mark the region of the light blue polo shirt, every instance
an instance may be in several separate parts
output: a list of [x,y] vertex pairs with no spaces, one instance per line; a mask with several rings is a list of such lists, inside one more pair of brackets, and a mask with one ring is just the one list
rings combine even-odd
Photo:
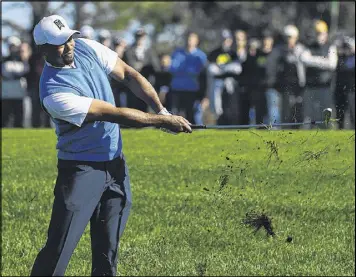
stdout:
[[[106,71],[103,64],[99,59],[94,49],[81,39],[75,39],[74,60],[75,68],[58,68],[52,67],[46,64],[43,70],[40,81],[40,100],[43,108],[46,110],[43,104],[43,99],[50,95],[58,93],[71,93],[79,96],[102,100],[115,105],[114,97]],[[122,142],[119,124],[100,121],[90,122],[84,122],[80,127],[67,121],[51,116],[56,128],[58,157],[60,159],[67,160],[90,161],[109,161],[114,159],[120,155],[122,150]]]

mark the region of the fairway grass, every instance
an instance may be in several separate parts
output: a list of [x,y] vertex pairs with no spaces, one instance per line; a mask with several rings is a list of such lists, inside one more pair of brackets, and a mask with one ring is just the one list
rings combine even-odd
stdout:
[[[198,275],[233,276],[244,275],[354,276],[355,272],[355,131],[299,131],[295,130],[273,131],[264,130],[224,131],[196,131],[191,134],[172,135],[156,130],[124,130],[122,132],[124,153],[126,157],[130,174],[133,199],[131,214],[120,245],[118,275],[129,276],[146,275]],[[56,163],[55,134],[53,129],[2,129],[2,276],[28,276],[37,253],[45,242],[53,200],[53,190],[57,172]],[[89,224],[72,257],[66,272],[67,276],[89,276],[91,271],[91,255],[89,229]],[[247,212],[252,210],[263,211],[271,218],[276,237],[267,237],[263,228],[253,235],[253,229],[240,224]],[[286,242],[288,235],[293,238],[292,242]],[[224,177],[227,181],[224,187],[221,182]]]

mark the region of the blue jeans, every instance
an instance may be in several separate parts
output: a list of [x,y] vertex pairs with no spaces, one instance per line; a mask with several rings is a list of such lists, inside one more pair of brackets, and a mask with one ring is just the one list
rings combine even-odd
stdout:
[[280,123],[281,123],[282,113],[282,97],[281,93],[274,89],[268,89],[266,92],[266,96],[268,113],[269,123],[273,124]]

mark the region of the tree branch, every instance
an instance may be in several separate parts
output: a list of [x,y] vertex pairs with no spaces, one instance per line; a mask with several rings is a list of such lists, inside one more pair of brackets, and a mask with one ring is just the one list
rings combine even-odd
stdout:
[[20,32],[28,31],[27,30],[27,29],[7,19],[2,19],[2,26],[7,26],[16,30]]
[[18,8],[23,8],[25,7],[25,3],[13,3],[10,5],[5,6],[7,7],[3,7],[3,11],[1,12],[5,13],[9,11],[10,10]]
[[50,11],[52,14],[57,14],[58,10],[59,11],[66,6],[68,5],[66,4],[70,4],[66,2],[62,2],[58,7],[52,10],[51,8]]

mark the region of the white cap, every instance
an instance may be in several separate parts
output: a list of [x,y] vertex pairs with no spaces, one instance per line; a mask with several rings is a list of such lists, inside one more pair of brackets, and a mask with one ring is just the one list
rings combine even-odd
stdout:
[[20,46],[21,42],[21,41],[18,37],[14,36],[12,36],[7,39],[9,45],[13,45],[17,47]]
[[299,31],[297,27],[293,25],[289,25],[285,26],[283,30],[283,34],[286,36],[297,37],[299,36]]
[[109,32],[107,29],[104,29],[100,30],[98,35],[100,39],[101,38],[103,39],[107,39],[111,38],[110,30]]
[[80,33],[79,31],[70,29],[67,23],[63,17],[56,15],[50,15],[52,16],[45,17],[36,25],[33,32],[34,40],[37,45],[42,45],[47,43],[54,45],[61,45],[65,43],[69,38],[71,36],[76,33]]
[[92,39],[94,36],[94,32],[95,32],[93,28],[92,27],[88,25],[85,25],[81,27],[80,32],[83,38],[84,37]]

